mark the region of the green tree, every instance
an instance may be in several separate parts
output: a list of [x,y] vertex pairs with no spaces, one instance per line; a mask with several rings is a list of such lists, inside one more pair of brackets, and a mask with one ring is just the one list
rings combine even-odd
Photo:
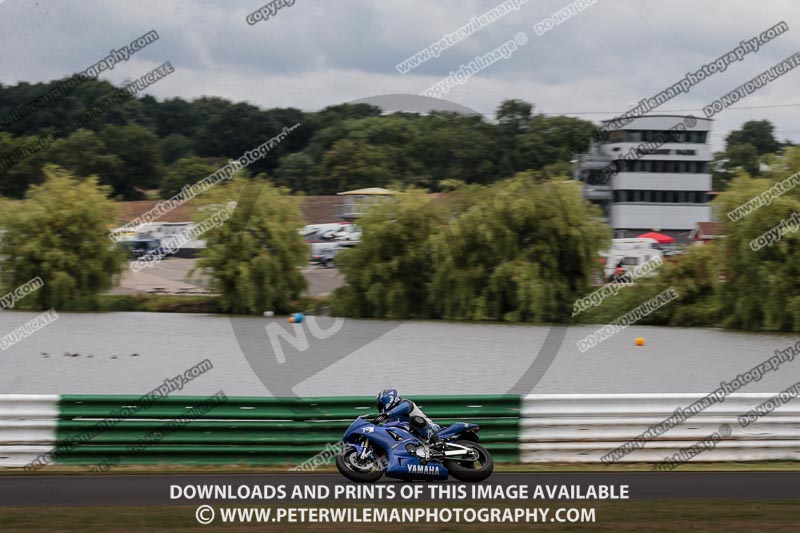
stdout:
[[316,175],[316,166],[311,158],[306,153],[298,152],[283,157],[275,173],[276,182],[279,186],[286,187],[293,191],[308,191]]
[[[80,177],[94,175],[101,176],[101,184],[110,186],[115,195],[124,194],[127,175],[124,161],[116,155],[111,153],[104,141],[93,131],[86,129],[79,129],[67,137],[56,140],[50,148],[44,151],[41,155],[40,167],[44,165],[44,161],[54,164],[71,172]],[[40,169],[36,170],[41,173]]]
[[429,299],[436,316],[455,319],[486,319],[516,321],[551,321],[568,319],[571,314],[573,301],[589,287],[592,272],[596,267],[599,250],[606,246],[611,236],[610,228],[596,221],[598,213],[582,198],[580,189],[575,182],[562,179],[540,180],[532,173],[525,173],[492,186],[481,201],[450,222],[446,229],[431,237],[435,264]]
[[332,303],[333,313],[359,317],[434,317],[458,319],[533,320],[561,320],[570,315],[575,298],[587,289],[599,249],[607,246],[611,230],[596,221],[597,211],[583,200],[578,185],[565,179],[545,179],[533,173],[526,173],[490,187],[446,182],[451,191],[439,199],[416,191],[398,195],[396,202],[387,202],[370,210],[359,222],[365,234],[360,245],[337,255],[337,265],[345,277],[346,285],[335,291]]
[[756,149],[758,155],[762,155],[768,153],[775,153],[780,148],[780,144],[774,136],[774,125],[768,120],[752,120],[744,123],[740,130],[731,131],[726,138],[726,149],[736,145],[750,144]]
[[591,122],[571,117],[558,116],[548,117],[541,115],[537,115],[530,121],[526,132],[521,136],[520,143],[519,156],[525,165],[522,169],[539,169],[547,165],[562,161],[569,161],[574,154],[570,153],[569,147],[579,145],[591,136],[595,128]]
[[[800,190],[796,187],[773,199],[771,205],[764,206],[736,221],[731,220],[727,214],[763,193],[775,184],[800,170],[800,148],[789,148],[781,159],[780,169],[768,178],[750,178],[743,174],[733,180],[728,190],[720,195],[715,203],[724,225],[725,238],[722,244],[721,267],[727,278],[721,289],[721,312],[727,326],[755,330],[761,329],[795,331],[800,330],[800,233],[791,221],[800,211]],[[773,232],[774,243],[768,244],[762,236],[782,224],[786,231],[779,237]]]
[[469,183],[487,184],[497,179],[495,171],[506,145],[497,133],[496,127],[484,122],[481,116],[471,116],[467,117],[453,113],[435,112],[420,119],[418,124],[419,132],[415,137],[410,152],[416,160],[415,174],[424,177],[420,184],[433,191],[439,191],[439,181],[449,179],[459,179]]
[[500,105],[496,114],[497,121],[505,131],[514,135],[521,133],[527,129],[530,120],[532,116],[533,105],[518,99],[504,100]]
[[5,133],[0,133],[0,195],[16,198],[23,198],[28,187],[33,184],[41,183],[42,179],[41,170],[43,163],[43,152],[47,151],[48,145],[52,146],[54,139],[45,135],[35,136],[14,137]]
[[738,169],[742,169],[752,176],[756,176],[760,174],[759,163],[759,155],[755,147],[750,144],[736,144],[728,147],[725,152],[725,156],[727,160],[724,166],[729,173]]
[[116,276],[121,272],[126,261],[126,255],[120,246],[109,239],[108,233],[115,221],[115,204],[108,199],[109,189],[99,185],[96,176],[78,180],[67,171],[54,166],[47,166],[44,171],[46,179],[43,184],[32,186],[25,200],[7,203],[0,213],[0,225],[5,231],[0,242],[0,255],[3,259],[0,277],[4,290],[11,290],[38,276],[45,285],[22,302],[39,308],[84,309],[96,307],[96,296],[111,287]]
[[187,157],[179,160],[169,167],[160,185],[160,196],[165,199],[170,198],[179,193],[184,186],[194,184],[212,174],[218,169],[206,159],[198,157]]
[[232,182],[212,188],[203,201],[210,206],[198,211],[198,221],[233,201],[237,202],[236,208],[225,222],[202,235],[208,242],[198,261],[198,268],[207,270],[211,277],[211,288],[220,294],[220,307],[225,312],[245,314],[261,314],[266,310],[281,312],[291,311],[293,302],[307,286],[300,268],[308,262],[308,246],[297,231],[303,224],[298,198],[289,195],[287,190],[274,187],[265,180],[255,178],[249,181],[237,176]]
[[317,129],[325,128],[349,119],[357,119],[380,116],[382,112],[381,108],[373,105],[364,103],[356,104],[345,103],[327,107],[313,115],[313,120]]
[[169,135],[161,140],[161,156],[164,164],[169,165],[173,164],[177,160],[185,157],[189,157],[193,154],[194,146],[190,138],[180,134],[174,133]]
[[433,199],[419,190],[411,190],[372,208],[359,222],[363,229],[362,242],[356,247],[340,252],[336,258],[337,265],[347,284],[335,291],[332,300],[332,313],[339,315],[362,317],[431,317],[431,310],[427,304],[428,286],[433,267],[429,238],[447,222],[448,205]]
[[106,126],[101,133],[101,137],[110,153],[118,157],[124,164],[125,172],[124,181],[114,183],[114,190],[116,194],[120,194],[126,199],[139,199],[142,195],[140,191],[158,187],[161,180],[163,171],[158,139],[150,130],[138,125],[131,124],[123,126]]
[[335,194],[343,191],[375,186],[380,187],[388,185],[393,177],[390,167],[390,160],[381,148],[368,144],[344,139],[336,142],[324,156],[320,173],[312,190],[318,194]]

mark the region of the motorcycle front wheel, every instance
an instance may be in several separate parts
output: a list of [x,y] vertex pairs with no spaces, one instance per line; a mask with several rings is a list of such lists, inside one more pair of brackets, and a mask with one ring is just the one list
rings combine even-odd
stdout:
[[342,452],[336,455],[336,465],[339,472],[344,476],[352,481],[360,483],[368,483],[375,482],[383,476],[384,472],[384,463],[382,451],[374,448],[373,457],[361,461],[358,456],[356,449],[351,446],[347,446]]

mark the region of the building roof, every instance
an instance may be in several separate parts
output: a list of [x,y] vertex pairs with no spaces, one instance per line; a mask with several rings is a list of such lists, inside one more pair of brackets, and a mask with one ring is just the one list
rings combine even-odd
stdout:
[[[127,223],[143,215],[163,200],[148,200],[146,201],[134,201],[118,202],[117,221],[121,223]],[[197,207],[190,203],[185,203],[167,212],[157,219],[161,222],[187,222],[192,221],[193,217],[197,210]]]
[[301,205],[303,216],[307,224],[318,224],[338,222],[342,221],[343,204],[343,200],[337,196],[328,195],[326,196],[304,196]]
[[690,235],[690,239],[694,240],[697,239],[715,239],[723,237],[723,224],[719,222],[697,222]]
[[342,192],[338,193],[338,195],[376,195],[387,196],[394,195],[394,192],[384,188],[376,187],[366,188],[357,190]]
[[[643,118],[661,118],[665,117],[672,118],[682,118],[693,117],[693,118],[711,123],[713,120],[708,118],[700,117],[695,117],[689,114],[684,115],[678,114],[649,114],[647,113],[642,115],[637,116],[627,117],[630,119],[635,120]],[[619,120],[619,116],[614,118],[601,120],[601,123],[606,123],[613,122]]]
[[[341,198],[333,195],[326,196],[302,196],[300,204],[304,219],[307,224],[314,224],[340,222],[343,208]],[[123,225],[136,219],[155,207],[162,200],[150,200],[146,201],[136,201],[118,202],[117,222]],[[197,211],[197,206],[189,202],[167,212],[154,221],[158,222],[191,222]]]

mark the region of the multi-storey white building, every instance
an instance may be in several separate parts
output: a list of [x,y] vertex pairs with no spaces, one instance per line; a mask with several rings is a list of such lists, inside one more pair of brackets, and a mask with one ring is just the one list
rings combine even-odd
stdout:
[[655,230],[678,233],[691,231],[697,222],[710,222],[712,218],[709,193],[711,189],[711,176],[707,167],[712,158],[708,138],[712,123],[709,119],[671,115],[646,115],[615,129],[610,129],[606,140],[592,144],[588,152],[577,157],[572,177],[585,183],[583,196],[602,207],[607,222],[616,230],[643,231]]

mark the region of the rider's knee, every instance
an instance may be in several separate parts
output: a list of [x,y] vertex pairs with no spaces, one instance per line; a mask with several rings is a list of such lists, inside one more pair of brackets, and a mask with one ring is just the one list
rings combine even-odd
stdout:
[[411,416],[410,419],[410,423],[412,427],[419,430],[427,428],[427,423],[423,417],[417,416]]

